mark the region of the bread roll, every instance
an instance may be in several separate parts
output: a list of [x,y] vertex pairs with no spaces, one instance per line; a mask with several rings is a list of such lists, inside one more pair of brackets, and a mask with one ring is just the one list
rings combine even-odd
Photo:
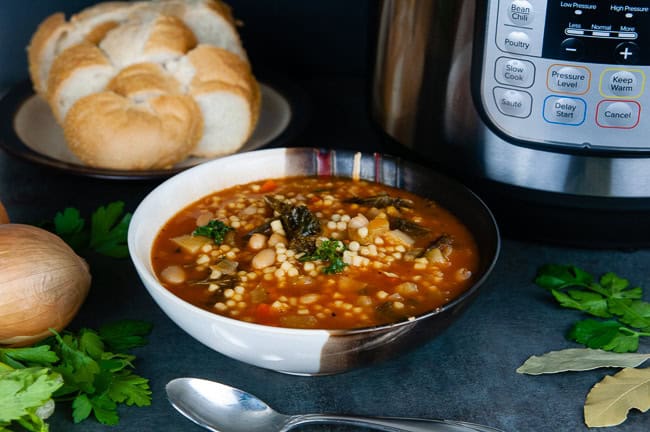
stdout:
[[30,77],[35,90],[39,95],[44,96],[47,91],[47,84],[50,68],[55,56],[57,44],[68,30],[70,26],[66,23],[64,14],[60,13],[55,13],[44,20],[39,26],[34,34],[28,47],[28,60]]
[[196,46],[197,40],[189,28],[178,18],[172,16],[152,15],[141,15],[136,19],[119,26],[107,33],[105,38],[99,43],[99,47],[107,56],[115,68],[121,69],[136,63],[147,62],[155,62],[161,64],[180,57]]
[[48,79],[46,99],[49,103],[55,117],[62,124],[68,111],[78,100],[87,95],[102,91],[117,71],[99,48],[88,42],[82,42],[63,51],[53,62]]
[[62,128],[70,150],[86,164],[97,167],[124,170],[137,170],[167,168],[190,156],[213,157],[234,152],[241,148],[252,133],[258,120],[260,107],[260,90],[237,32],[230,8],[219,0],[155,0],[151,1],[99,3],[72,16],[68,22],[60,12],[49,17],[37,28],[28,48],[29,68],[35,91],[46,99]]
[[[64,127],[64,135],[70,148],[82,161],[91,166],[122,170],[144,170],[158,168],[167,168],[186,157],[195,144],[196,138],[201,133],[202,119],[196,103],[192,97],[185,95],[164,95],[152,97],[143,102],[121,96],[113,92],[107,91],[87,96],[81,99],[73,106],[65,120]],[[86,127],[93,123],[93,128]]]
[[204,132],[202,137],[192,154],[196,156],[211,157],[228,154],[237,150],[250,136],[258,119],[260,100],[259,87],[252,77],[249,64],[234,54],[223,49],[206,45],[200,45],[186,56],[194,71],[189,84],[189,94],[195,97],[201,109],[205,121]]
[[247,61],[247,57],[236,28],[236,23],[232,15],[230,7],[223,2],[208,0],[157,0],[163,13],[171,13],[178,17],[187,24],[196,36],[199,43],[211,45],[222,48],[237,55]]

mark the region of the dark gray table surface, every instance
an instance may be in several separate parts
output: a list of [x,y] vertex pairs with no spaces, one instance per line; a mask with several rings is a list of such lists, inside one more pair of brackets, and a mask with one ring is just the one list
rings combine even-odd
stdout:
[[[323,412],[457,419],[492,425],[508,431],[588,431],[583,422],[582,409],[586,395],[592,386],[614,370],[604,370],[543,376],[523,376],[514,371],[529,356],[574,346],[562,336],[581,314],[556,307],[547,293],[532,282],[538,267],[546,263],[572,263],[594,273],[613,271],[641,286],[650,287],[650,250],[598,250],[552,246],[505,238],[498,264],[476,300],[445,333],[418,349],[373,366],[334,376],[312,377],[288,376],[240,363],[214,352],[192,339],[166,317],[148,295],[140,282],[130,261],[94,256],[88,256],[93,279],[90,295],[71,327],[96,326],[107,321],[123,318],[143,319],[155,323],[148,346],[137,349],[137,372],[150,379],[154,402],[148,408],[120,408],[121,424],[111,428],[90,420],[74,426],[67,408],[61,407],[50,421],[52,431],[196,431],[200,429],[175,412],[166,400],[164,386],[171,378],[193,376],[216,380],[239,387],[261,397],[278,410],[286,413]],[[98,206],[116,200],[125,200],[128,211],[133,211],[141,200],[159,181],[118,181],[79,177],[22,161],[0,151],[0,195],[14,222],[35,224],[53,217],[56,212],[68,206],[77,207],[86,215]],[[358,119],[366,117],[362,105],[343,105],[337,107],[339,122],[310,121],[309,126],[292,144],[322,146],[355,147],[371,129]],[[642,431],[650,429],[650,415],[632,411],[624,425],[606,430],[619,431]],[[319,431],[346,431],[359,429],[325,426],[309,426],[302,430]],[[348,90],[362,94],[363,86],[350,85]],[[326,82],[317,86],[324,95],[330,90]],[[650,344],[643,343],[640,352],[650,352]]]

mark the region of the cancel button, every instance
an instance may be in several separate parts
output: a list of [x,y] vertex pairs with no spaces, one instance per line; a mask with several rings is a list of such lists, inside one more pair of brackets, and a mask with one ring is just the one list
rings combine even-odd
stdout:
[[600,127],[621,128],[627,129],[636,127],[639,121],[640,107],[638,103],[634,101],[616,101],[606,100],[600,102],[597,107],[597,122]]

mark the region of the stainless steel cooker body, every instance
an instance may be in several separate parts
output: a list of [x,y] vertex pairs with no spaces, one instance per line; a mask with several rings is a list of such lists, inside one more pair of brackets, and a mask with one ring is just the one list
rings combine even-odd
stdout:
[[522,0],[383,0],[380,7],[372,100],[374,120],[392,137],[416,153],[465,176],[487,181],[508,190],[515,190],[526,199],[533,197],[564,206],[600,207],[614,210],[650,208],[650,102],[650,91],[646,91],[646,76],[650,74],[650,57],[644,54],[650,47],[650,13],[642,1],[605,2],[586,0],[578,2]]

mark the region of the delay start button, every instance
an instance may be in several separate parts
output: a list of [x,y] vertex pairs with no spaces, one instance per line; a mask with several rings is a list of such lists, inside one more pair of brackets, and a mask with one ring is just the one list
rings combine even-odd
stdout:
[[605,128],[611,128],[630,129],[638,126],[640,115],[640,105],[637,101],[604,100],[599,103],[597,107],[596,121],[599,126]]
[[580,98],[568,97],[548,96],[544,102],[544,109],[543,116],[546,121],[551,123],[574,126],[580,125],[585,121],[586,107],[586,102]]
[[532,96],[527,92],[499,87],[494,87],[493,92],[496,105],[502,114],[513,117],[525,118],[530,115],[532,106]]

